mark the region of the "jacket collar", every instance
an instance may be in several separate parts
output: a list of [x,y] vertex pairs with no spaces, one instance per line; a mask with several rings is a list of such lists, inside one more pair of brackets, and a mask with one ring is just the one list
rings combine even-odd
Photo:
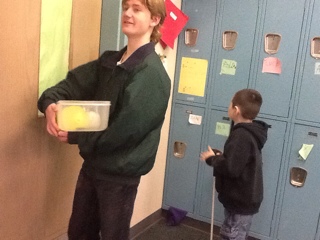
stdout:
[[[133,70],[135,67],[143,62],[146,56],[153,52],[154,52],[155,47],[155,43],[151,42],[144,45],[139,48],[133,53],[131,55],[125,62],[118,66],[122,68],[129,71]],[[119,51],[108,51],[104,53],[101,57],[101,65],[109,68],[113,68],[117,66],[117,63],[121,58],[124,53],[127,50],[127,46],[125,47]]]

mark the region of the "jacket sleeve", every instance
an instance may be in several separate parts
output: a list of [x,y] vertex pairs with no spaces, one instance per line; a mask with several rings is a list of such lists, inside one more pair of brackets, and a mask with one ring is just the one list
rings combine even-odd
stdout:
[[95,90],[97,82],[97,61],[93,61],[78,67],[73,70],[69,71],[65,79],[61,81],[53,87],[49,88],[43,92],[38,101],[38,109],[44,113],[46,109],[51,103],[55,103],[60,100],[85,100],[90,98],[93,94]]
[[[104,131],[95,133],[78,133],[78,144],[82,155],[90,155],[96,150],[105,153],[111,152],[122,147],[133,147],[139,144],[145,137],[151,131],[158,128],[163,122],[170,94],[170,79],[161,72],[158,72],[156,68],[146,67],[134,74],[131,75],[134,77],[128,79],[129,82],[124,91],[123,100],[121,104],[121,111],[119,111],[113,120],[111,125]],[[72,133],[70,138],[73,138]]]
[[214,171],[215,175],[221,175],[227,176],[231,178],[235,178],[240,176],[244,169],[246,165],[251,158],[250,156],[252,152],[252,137],[248,131],[239,128],[233,132],[231,136],[229,141],[227,141],[225,146],[224,151],[222,156],[218,156],[213,162]]

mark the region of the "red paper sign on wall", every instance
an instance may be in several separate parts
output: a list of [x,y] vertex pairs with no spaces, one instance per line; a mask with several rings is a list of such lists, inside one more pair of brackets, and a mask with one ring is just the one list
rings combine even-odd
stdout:
[[173,49],[175,40],[188,21],[189,17],[186,15],[169,0],[165,0],[166,9],[166,13],[167,15],[164,21],[163,25],[161,29],[162,35],[160,42],[163,48],[167,48],[165,47],[168,46]]

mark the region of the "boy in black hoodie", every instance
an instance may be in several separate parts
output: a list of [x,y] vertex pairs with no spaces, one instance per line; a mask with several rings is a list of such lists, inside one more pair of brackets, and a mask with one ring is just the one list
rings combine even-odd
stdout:
[[225,239],[242,240],[247,238],[251,224],[253,215],[258,212],[263,198],[263,189],[262,158],[261,151],[267,139],[267,134],[268,126],[265,122],[254,120],[258,114],[262,103],[262,97],[258,91],[251,89],[244,89],[235,93],[229,106],[228,110],[228,114],[234,123],[229,136],[225,143],[223,152],[215,152],[209,145],[207,151],[201,153],[200,159],[214,168],[214,175],[216,179],[216,189],[218,193],[218,198],[225,208],[225,219],[221,227],[220,232],[221,239]]

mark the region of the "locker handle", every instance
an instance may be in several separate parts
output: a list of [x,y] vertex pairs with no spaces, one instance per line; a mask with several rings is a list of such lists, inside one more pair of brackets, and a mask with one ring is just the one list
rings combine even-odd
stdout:
[[197,40],[199,32],[199,30],[194,28],[189,28],[185,30],[185,45],[191,47],[195,46],[197,44]]
[[238,35],[239,34],[235,31],[229,30],[228,31],[224,31],[223,36],[223,49],[228,50],[233,50],[235,48]]
[[184,158],[186,150],[187,145],[186,144],[186,143],[179,141],[175,141],[174,144],[174,150],[173,155],[177,158],[181,159]]
[[281,39],[281,35],[276,33],[267,33],[265,37],[265,52],[269,54],[276,54],[278,51],[280,45]]
[[311,56],[316,59],[319,59],[320,57],[320,37],[314,37],[311,41]]
[[307,176],[307,170],[300,167],[292,167],[290,171],[290,183],[295,187],[303,187],[304,184]]

